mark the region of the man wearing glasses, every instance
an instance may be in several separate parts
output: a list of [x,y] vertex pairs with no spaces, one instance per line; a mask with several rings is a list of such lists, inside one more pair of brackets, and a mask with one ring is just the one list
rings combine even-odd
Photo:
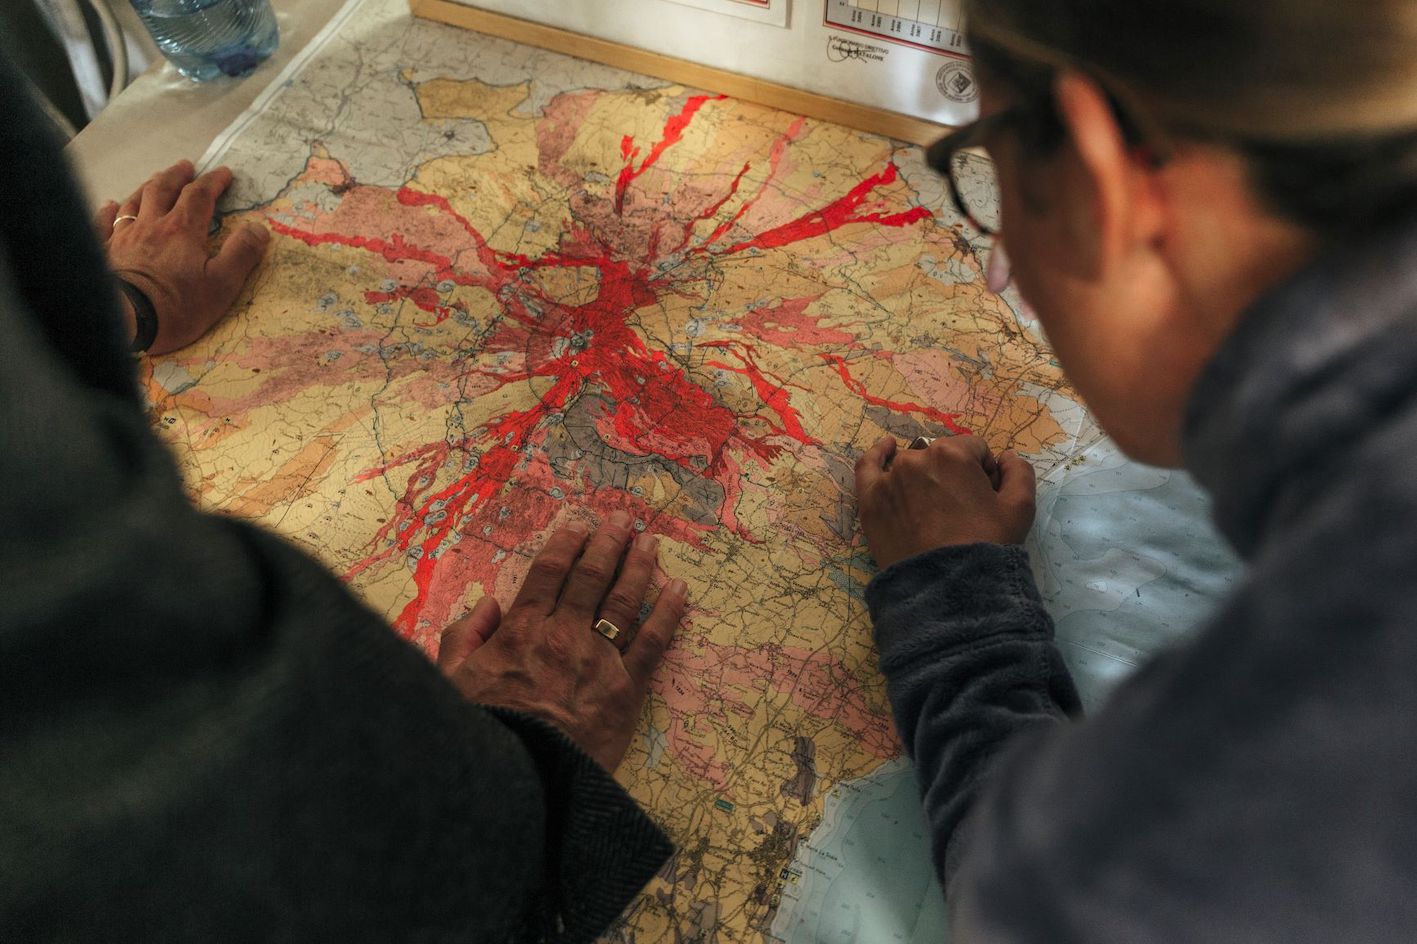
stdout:
[[962,436],[903,451],[884,439],[856,467],[861,524],[881,571],[866,591],[897,726],[920,776],[936,868],[948,894],[956,941],[1417,941],[1417,759],[1410,720],[1417,715],[1417,571],[1417,129],[1412,4],[1372,2],[1353,10],[1306,2],[1143,4],[965,0],[984,116],[929,149],[962,217],[991,240],[990,287],[1017,282],[1079,395],[1126,454],[1145,463],[1186,467],[1211,494],[1217,526],[1249,565],[1245,581],[1189,643],[1146,664],[1083,724],[1077,695],[1021,546],[1033,520],[1034,480],[1026,461]]

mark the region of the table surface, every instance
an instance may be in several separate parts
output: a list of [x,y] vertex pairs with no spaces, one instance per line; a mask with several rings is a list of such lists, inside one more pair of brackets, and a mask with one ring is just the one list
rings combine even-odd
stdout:
[[273,0],[281,33],[280,47],[275,54],[252,74],[242,79],[222,79],[200,84],[186,79],[162,59],[136,80],[69,144],[66,150],[74,170],[95,208],[106,199],[123,200],[156,171],[184,158],[196,161],[220,132],[237,118],[344,4],[344,0]]

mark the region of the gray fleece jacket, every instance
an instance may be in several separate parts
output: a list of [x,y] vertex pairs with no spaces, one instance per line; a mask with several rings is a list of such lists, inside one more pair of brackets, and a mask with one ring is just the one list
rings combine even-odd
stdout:
[[1155,659],[1120,687],[1094,718],[1073,724],[1078,704],[1021,548],[982,545],[938,550],[897,564],[876,577],[867,595],[900,732],[920,771],[937,869],[947,889],[956,941],[1119,942],[1417,942],[1417,220],[1329,251],[1256,304],[1202,375],[1193,392],[1185,428],[1186,465],[1213,496],[1217,524],[1248,564],[1243,584],[1189,645]]

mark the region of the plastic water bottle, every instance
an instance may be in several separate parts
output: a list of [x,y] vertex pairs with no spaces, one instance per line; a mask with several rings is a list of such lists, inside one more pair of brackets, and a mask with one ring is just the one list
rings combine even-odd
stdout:
[[184,75],[199,82],[222,75],[239,76],[247,74],[274,52],[279,42],[278,27],[269,0],[131,0],[133,6],[163,54]]

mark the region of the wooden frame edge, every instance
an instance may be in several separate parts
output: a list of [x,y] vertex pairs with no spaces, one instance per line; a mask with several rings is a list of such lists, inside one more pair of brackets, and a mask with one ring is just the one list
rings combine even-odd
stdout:
[[753,78],[626,45],[471,7],[453,0],[409,0],[412,14],[421,17],[697,88],[701,88],[775,108],[882,135],[924,147],[943,135],[949,128],[933,122]]

